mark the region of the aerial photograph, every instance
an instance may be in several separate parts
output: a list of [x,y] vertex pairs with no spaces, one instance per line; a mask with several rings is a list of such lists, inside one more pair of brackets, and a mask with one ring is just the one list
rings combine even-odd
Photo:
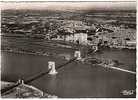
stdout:
[[137,27],[136,18],[136,1],[99,1],[73,1],[63,2],[56,1],[52,2],[48,1],[32,2],[25,2],[21,1],[19,2],[14,1],[10,2],[2,2],[1,6],[1,65],[0,69],[1,75],[1,98],[136,98],[136,25]]

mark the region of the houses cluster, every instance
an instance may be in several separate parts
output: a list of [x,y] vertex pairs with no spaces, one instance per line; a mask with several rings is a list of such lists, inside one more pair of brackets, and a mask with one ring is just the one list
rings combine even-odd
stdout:
[[[136,45],[136,41],[134,39],[124,38],[118,35],[115,35],[120,33],[115,33],[118,31],[115,31],[117,30],[112,30],[111,28],[101,27],[102,26],[93,27],[87,26],[82,23],[80,24],[75,24],[75,26],[72,22],[70,26],[67,27],[68,31],[67,29],[64,33],[66,34],[57,34],[57,37],[56,37],[52,39],[58,40],[62,40],[72,42],[79,44],[88,45],[96,45],[100,44],[106,46],[113,47],[117,47],[115,48],[121,47],[125,48],[126,46],[135,47]],[[122,31],[122,33],[121,34],[125,34],[124,32],[126,31]],[[122,30],[119,31],[117,32],[120,32]],[[66,28],[66,27],[64,28],[65,30]]]
[[74,20],[68,20],[50,19],[43,19],[33,20],[36,18],[32,17],[28,17],[30,18],[25,20],[27,21],[22,21],[17,23],[10,21],[4,21],[2,24],[2,35],[24,37],[41,39],[56,40],[62,40],[75,43],[77,44],[90,45],[98,45],[100,42],[102,45],[111,46],[123,46],[130,45],[134,46],[134,43],[136,46],[136,42],[131,42],[135,40],[136,40],[136,32],[135,30],[130,28],[128,29],[124,29],[123,27],[119,26],[110,25],[106,24],[100,24],[96,23],[89,25],[86,22]]
[[92,32],[92,31],[96,31],[95,30],[93,27],[85,25],[86,24],[80,21],[73,21],[69,22],[66,23],[69,23],[61,27],[64,31],[59,31],[59,33],[55,35],[57,36],[52,39],[57,40],[62,40],[70,42],[73,42],[79,44],[87,45],[88,43],[88,34]]

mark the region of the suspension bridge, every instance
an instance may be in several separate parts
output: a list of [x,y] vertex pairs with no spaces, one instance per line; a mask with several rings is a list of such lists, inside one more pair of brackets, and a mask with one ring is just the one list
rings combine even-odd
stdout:
[[[24,84],[28,84],[35,80],[37,80],[39,78],[45,76],[43,75],[48,75],[49,74],[53,75],[57,74],[56,70],[57,71],[61,68],[65,67],[66,65],[71,63],[77,60],[81,60],[82,58],[81,59],[81,55],[80,51],[76,51],[73,58],[68,61],[67,62],[57,66],[56,67],[55,69],[55,64],[53,63],[49,63],[48,66],[49,64],[48,69],[49,67],[48,71],[44,71],[43,73],[43,71],[32,76],[26,79],[25,78],[23,82]],[[16,87],[17,87],[22,84],[22,82],[17,82],[17,83],[11,86],[7,87],[3,89],[1,89],[1,93],[2,95],[9,91],[10,90]],[[100,65],[105,68],[109,68],[120,71],[125,72],[132,74],[134,74],[135,76],[136,72],[131,71],[124,69],[111,66],[106,66]]]
[[[50,69],[49,70],[45,72],[41,72],[28,78],[29,79],[25,79],[24,84],[28,84],[33,81],[45,75],[48,75],[52,68]],[[1,94],[3,94],[12,89],[20,85],[22,83],[19,82],[11,86],[7,87],[3,89],[1,89]],[[60,68],[65,67],[65,65],[69,64],[70,63],[71,63],[77,59],[75,56],[74,58],[73,58],[67,62],[58,66],[57,67],[55,70],[59,70]]]

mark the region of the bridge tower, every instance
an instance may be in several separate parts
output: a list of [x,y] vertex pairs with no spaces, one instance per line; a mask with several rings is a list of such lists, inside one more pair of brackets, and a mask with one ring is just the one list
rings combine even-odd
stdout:
[[16,82],[19,84],[23,84],[22,85],[24,84],[24,80],[20,79]]
[[93,45],[93,47],[92,47],[94,50],[94,52],[98,51],[98,46],[97,45]]
[[50,70],[49,74],[52,75],[56,75],[58,73],[55,68],[55,62],[51,61],[49,61],[48,64],[48,69]]
[[79,51],[75,51],[74,56],[75,58],[76,56],[77,60],[81,60],[82,59],[81,56],[81,52]]

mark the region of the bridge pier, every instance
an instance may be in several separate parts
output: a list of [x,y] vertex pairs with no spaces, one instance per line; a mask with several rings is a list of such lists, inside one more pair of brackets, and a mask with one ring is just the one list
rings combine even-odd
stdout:
[[24,84],[24,80],[20,79],[16,82],[19,84],[23,84],[22,85]]
[[49,74],[52,75],[56,75],[58,73],[55,68],[55,62],[51,61],[49,61],[48,64],[48,69],[50,69],[50,70]]
[[91,49],[95,49],[94,50],[95,53],[98,49],[98,47],[99,46],[95,45],[91,47],[93,48]]
[[76,60],[81,60],[82,59],[81,56],[81,52],[79,51],[75,51],[74,56],[75,58],[76,56]]

